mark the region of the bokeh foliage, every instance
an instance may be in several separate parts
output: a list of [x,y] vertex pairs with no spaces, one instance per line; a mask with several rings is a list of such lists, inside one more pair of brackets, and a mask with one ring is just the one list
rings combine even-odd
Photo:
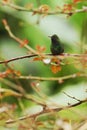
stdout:
[[[86,29],[87,21],[87,12],[79,13],[77,13],[69,17],[63,14],[42,16],[44,15],[33,14],[32,12],[22,11],[18,11],[7,6],[4,6],[0,5],[0,60],[5,59],[9,59],[14,57],[26,55],[28,53],[26,49],[25,48],[21,48],[17,42],[10,38],[4,27],[2,23],[2,19],[6,19],[8,22],[13,33],[18,37],[22,39],[27,39],[29,40],[29,44],[32,48],[36,49],[37,44],[38,45],[42,45],[46,47],[46,53],[50,53],[50,42],[51,42],[48,36],[55,34],[57,34],[60,38],[64,45],[65,51],[65,53],[78,53],[76,54],[82,53],[82,48],[83,46],[87,47],[87,33]],[[69,79],[66,80],[61,84],[56,81],[44,81],[40,82],[40,86],[39,86],[42,92],[48,96],[48,100],[52,99],[51,100],[56,103],[60,103],[62,105],[69,103],[67,102],[72,102],[74,101],[65,95],[61,93],[63,92],[61,91],[65,91],[74,96],[82,100],[86,97],[87,93],[85,91],[87,88],[87,79],[82,77],[81,78],[77,78]],[[32,63],[32,58],[30,59],[24,59],[19,61],[15,61],[11,63],[8,64],[14,67],[14,69],[15,69],[20,71],[22,75],[31,75],[43,77],[54,77],[63,76],[75,73],[81,71],[87,71],[82,68],[78,66],[77,67],[73,64],[64,66],[62,66],[62,70],[56,74],[53,74],[51,70],[49,65],[43,65],[45,64],[39,61],[33,61]],[[62,7],[63,5],[68,3],[72,3],[72,1],[70,0],[58,0],[60,1],[54,0],[55,1],[49,0],[50,1],[44,0],[13,0],[13,3],[18,5],[21,6],[28,6],[28,4],[32,4],[33,8],[37,8],[44,4],[48,5],[50,8],[50,10],[55,10],[55,7],[60,6]],[[1,99],[1,103],[7,103],[12,104],[16,103],[17,105],[16,113],[18,113],[14,115],[22,115],[26,110],[26,106],[28,110],[30,106],[35,105],[30,101],[28,101],[24,99],[18,99],[17,101],[16,97],[13,97],[10,96],[5,98]],[[22,85],[26,92],[37,95],[36,94],[31,87],[31,80],[19,80],[21,85]],[[79,9],[83,7],[83,6],[87,6],[87,1],[83,1],[83,2],[77,4],[76,8]],[[9,88],[9,86],[5,84],[2,80],[0,84],[1,88]],[[62,118],[66,118],[66,113],[59,112],[59,117],[65,116]],[[0,70],[1,72],[5,70],[6,66],[4,65],[0,65]],[[11,80],[11,82],[15,83],[17,82],[13,79],[7,78],[7,80]],[[68,113],[72,119],[73,119],[73,115],[70,113]],[[50,128],[51,126],[47,123]],[[87,111],[83,112],[87,114],[86,112]],[[85,38],[85,42],[84,44],[84,40]],[[73,62],[72,60],[71,58],[71,62]],[[48,116],[46,119],[48,120]],[[87,105],[84,106],[87,107]],[[83,51],[84,53],[84,48]]]

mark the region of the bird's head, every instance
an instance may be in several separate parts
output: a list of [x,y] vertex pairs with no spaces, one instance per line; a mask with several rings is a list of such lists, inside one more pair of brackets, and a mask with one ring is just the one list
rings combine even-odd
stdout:
[[51,36],[49,36],[53,42],[58,41],[59,41],[59,37],[55,34]]

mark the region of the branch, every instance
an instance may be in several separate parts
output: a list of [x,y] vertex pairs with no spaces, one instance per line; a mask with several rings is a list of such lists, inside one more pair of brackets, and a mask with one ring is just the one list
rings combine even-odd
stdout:
[[65,13],[63,10],[53,11],[48,11],[50,12],[46,11],[42,11],[38,9],[32,9],[34,8],[28,9],[27,8],[16,5],[9,2],[6,2],[2,0],[3,1],[0,1],[1,4],[4,5],[8,6],[19,11],[33,12],[31,13],[36,14],[42,14],[51,15],[64,14],[70,15],[71,14],[80,13],[87,12],[87,6],[84,6],[80,9],[73,10],[69,11],[65,11]]
[[18,79],[29,79],[33,80],[46,81],[60,81],[65,80],[70,78],[83,77],[87,77],[87,74],[83,73],[75,73],[73,74],[60,77],[45,77],[31,76],[25,76],[15,77]]
[[6,64],[10,62],[22,59],[34,57],[39,55],[32,54],[30,55],[22,56],[14,58],[8,60],[2,61],[0,61],[0,64],[4,64],[5,63]]
[[83,103],[87,102],[87,99],[83,99],[85,100],[81,100],[76,103],[74,103],[74,104],[63,107],[59,107],[55,108],[51,109],[53,108],[43,107],[43,108],[40,112],[33,114],[21,117],[15,120],[10,119],[12,120],[8,120],[7,119],[6,124],[17,123],[15,122],[23,120],[33,117],[31,118],[35,118],[42,114],[49,113],[54,111],[55,112],[56,111],[57,112],[71,108],[79,105]]
[[24,41],[14,35],[11,30],[6,20],[7,19],[3,19],[2,21],[5,27],[5,28],[7,31],[10,37],[20,44],[21,45],[22,45],[32,53],[37,54],[38,56],[38,52],[33,49],[29,46],[25,44],[24,45]]
[[5,84],[9,86],[13,89],[20,92],[21,93],[23,93],[23,88],[22,88],[18,85],[17,85],[14,83],[4,78],[0,78],[0,82]]
[[[80,58],[83,57],[87,57],[87,54],[74,54],[64,53],[61,55],[56,55],[55,57],[59,59],[62,59],[71,57],[75,58],[74,57]],[[6,64],[10,62],[23,59],[28,58],[35,57],[39,55],[37,54],[31,54],[29,55],[21,56],[14,58],[8,60],[0,61],[0,64]],[[48,54],[44,53],[42,54],[43,58],[43,59],[48,58],[53,58],[53,56],[54,55],[50,54],[46,53]],[[41,56],[41,55],[40,54],[40,56]]]
[[75,100],[80,102],[80,100],[75,97],[70,95],[65,92],[63,92],[66,96]]

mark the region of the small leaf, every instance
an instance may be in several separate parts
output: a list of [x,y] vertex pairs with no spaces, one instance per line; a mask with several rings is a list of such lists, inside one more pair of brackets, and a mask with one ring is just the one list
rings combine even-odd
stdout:
[[2,22],[6,27],[7,23],[6,19],[3,19]]
[[0,72],[0,78],[4,78],[13,72],[12,71],[11,69],[7,69],[6,71],[2,72]]
[[8,69],[4,72],[7,74],[11,74],[13,71],[14,70]]
[[23,47],[29,43],[30,42],[26,39],[24,39],[22,43],[21,42],[20,47]]
[[61,71],[61,66],[57,65],[51,65],[51,71],[55,74],[60,71]]
[[14,69],[14,74],[16,74],[16,76],[21,76],[21,72],[19,71],[15,71]]
[[56,64],[60,64],[61,61],[59,61],[61,60],[56,57],[53,57],[51,60],[52,62]]
[[75,4],[82,1],[83,0],[73,0],[73,4],[74,2]]
[[40,57],[37,57],[33,58],[33,61],[40,61],[44,58]]
[[73,5],[71,4],[64,4],[63,10],[64,12],[67,11],[72,11],[73,7]]
[[3,2],[7,2],[6,3],[10,2],[10,0],[3,0]]
[[36,48],[39,53],[41,53],[46,50],[45,46],[43,46],[37,45]]
[[81,74],[81,72],[79,72],[75,75],[80,76]]
[[31,82],[31,87],[35,87],[36,86],[36,82]]

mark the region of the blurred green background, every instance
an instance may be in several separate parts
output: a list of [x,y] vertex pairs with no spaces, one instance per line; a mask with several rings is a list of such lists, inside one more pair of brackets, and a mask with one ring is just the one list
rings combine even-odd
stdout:
[[[81,45],[83,38],[82,38],[85,27],[83,26],[87,18],[87,13],[78,13],[73,15],[69,17],[65,17],[67,16],[63,14],[55,15],[50,15],[44,16],[36,14],[37,15],[32,15],[32,12],[20,11],[18,11],[7,6],[4,6],[0,4],[0,60],[5,59],[11,59],[11,58],[25,55],[28,53],[26,48],[20,48],[19,44],[10,37],[4,27],[2,23],[2,19],[6,19],[7,20],[12,31],[16,36],[22,39],[28,39],[29,41],[29,45],[33,48],[35,49],[37,45],[41,45],[46,47],[46,53],[50,53],[50,44],[51,42],[48,36],[55,34],[57,34],[62,42],[63,42],[65,50],[65,53],[77,53],[77,54],[81,53]],[[53,102],[63,105],[67,104],[68,102],[73,103],[73,100],[62,93],[64,91],[68,93],[69,95],[74,96],[82,100],[82,99],[87,98],[87,94],[85,91],[87,88],[86,78],[72,78],[74,79],[69,79],[65,80],[62,84],[60,84],[56,81],[44,81],[40,82],[39,86],[42,92],[48,96],[48,100],[50,100]],[[42,62],[38,61],[31,62],[32,58],[30,59],[26,59],[15,61],[8,64],[12,66],[16,69],[20,71],[22,75],[30,75],[44,77],[54,77],[63,76],[75,73],[80,71],[80,68],[76,68],[73,64],[69,65],[62,66],[62,70],[56,74],[52,73],[49,65],[44,65]],[[38,8],[41,4],[46,4],[51,7],[49,8],[54,11],[56,6],[62,6],[67,3],[71,3],[73,1],[69,0],[47,0],[17,0],[13,0],[13,3],[18,5],[21,6],[25,6],[25,7],[29,4],[33,4],[34,8]],[[34,93],[30,85],[32,81],[30,80],[20,80],[21,85],[22,85],[26,92],[30,93]],[[10,103],[17,102],[19,105],[19,102],[14,98],[7,97],[1,101],[7,102],[6,101]],[[80,9],[83,5],[87,7],[87,1],[83,1],[85,2],[78,3],[76,8]],[[24,100],[20,101],[25,105],[24,108],[28,107],[32,103],[31,102]],[[1,88],[9,88],[9,86],[4,83],[0,83]],[[0,65],[0,70],[1,72],[5,70],[5,66],[4,65]],[[14,79],[10,80],[15,83]],[[85,37],[87,37],[86,33],[85,32]],[[20,104],[19,106],[18,110],[19,108],[20,110]]]

